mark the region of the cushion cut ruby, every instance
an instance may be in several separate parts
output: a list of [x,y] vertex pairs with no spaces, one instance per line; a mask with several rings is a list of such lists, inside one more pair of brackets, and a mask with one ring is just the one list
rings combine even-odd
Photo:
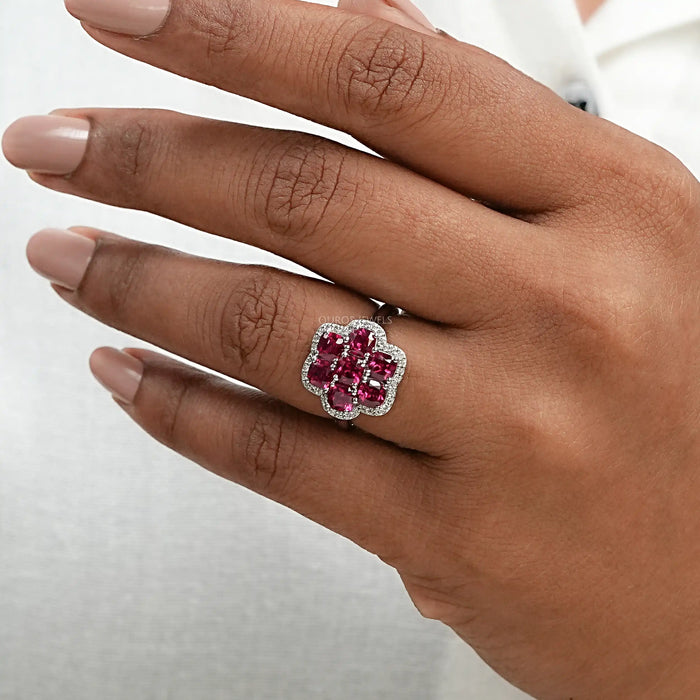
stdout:
[[380,406],[384,401],[386,397],[386,391],[377,381],[372,381],[359,385],[357,392],[357,396],[360,403],[364,406],[370,408],[375,408]]
[[331,407],[337,411],[346,412],[352,411],[354,407],[353,402],[353,397],[350,393],[349,387],[342,385],[335,385],[328,391],[328,400]]
[[363,368],[359,366],[356,359],[352,356],[348,356],[340,360],[340,361],[335,372],[338,376],[338,382],[347,385],[352,385],[360,382],[363,375]]
[[342,335],[330,332],[324,335],[319,341],[317,346],[319,355],[320,356],[325,359],[330,359],[342,354],[344,341]]
[[381,381],[385,381],[391,378],[395,373],[397,368],[397,364],[390,355],[382,352],[375,352],[369,359],[367,365],[370,371],[370,378]]
[[375,334],[370,330],[366,328],[360,328],[351,332],[349,339],[349,343],[351,352],[358,355],[362,355],[373,350],[376,342]]
[[309,368],[307,375],[308,377],[309,383],[318,388],[327,389],[333,378],[333,372],[331,368],[331,363],[322,359],[317,359]]

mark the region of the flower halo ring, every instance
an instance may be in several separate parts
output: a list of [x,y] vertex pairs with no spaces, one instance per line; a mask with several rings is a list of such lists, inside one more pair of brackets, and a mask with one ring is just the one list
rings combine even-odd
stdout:
[[352,421],[362,414],[376,417],[386,414],[394,404],[397,388],[405,373],[407,361],[403,350],[387,341],[385,329],[373,320],[357,319],[344,326],[333,323],[323,323],[316,332],[311,343],[311,350],[303,365],[301,375],[302,383],[307,390],[320,397],[323,408],[332,417],[341,421]]

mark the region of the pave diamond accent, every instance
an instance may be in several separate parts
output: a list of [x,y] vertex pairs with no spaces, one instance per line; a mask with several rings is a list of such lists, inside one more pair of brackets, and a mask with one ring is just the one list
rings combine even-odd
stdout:
[[319,396],[325,411],[335,418],[343,420],[354,420],[361,414],[380,416],[388,412],[392,406],[396,396],[397,387],[403,378],[406,367],[406,356],[402,349],[388,343],[384,328],[373,321],[358,319],[345,326],[331,323],[323,324],[316,332],[311,344],[311,350],[302,367],[302,382],[307,390]]

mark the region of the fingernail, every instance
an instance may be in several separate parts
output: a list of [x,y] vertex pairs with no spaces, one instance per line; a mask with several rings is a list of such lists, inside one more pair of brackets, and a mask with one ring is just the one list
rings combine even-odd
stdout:
[[34,270],[39,274],[57,284],[74,291],[80,285],[95,248],[95,242],[87,237],[70,231],[57,229],[45,229],[33,235],[28,242],[26,250],[27,259]]
[[426,34],[436,34],[437,30],[417,7],[409,0],[339,0],[338,7],[347,10],[380,18]]
[[59,175],[68,175],[77,169],[85,154],[90,125],[86,119],[52,115],[22,117],[8,127],[2,138],[2,150],[7,160],[15,166],[26,170]]
[[90,357],[89,364],[91,371],[99,383],[112,394],[124,402],[132,404],[143,377],[143,363],[136,358],[114,348],[108,347],[102,347],[95,350]]
[[170,9],[170,0],[65,0],[66,9],[76,18],[93,26],[118,33],[136,36],[144,36],[154,33],[164,24]]

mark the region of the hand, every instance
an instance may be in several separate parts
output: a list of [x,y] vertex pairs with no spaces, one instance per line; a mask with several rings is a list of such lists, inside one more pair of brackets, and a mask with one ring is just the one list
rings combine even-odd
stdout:
[[[5,134],[5,154],[45,187],[119,206],[148,210],[206,231],[267,249],[316,271],[337,285],[265,268],[198,258],[91,229],[39,233],[29,241],[29,260],[67,303],[111,326],[261,390],[249,391],[151,351],[98,349],[91,367],[132,418],[155,438],[205,467],[265,495],[352,539],[397,569],[420,613],[448,624],[503,676],[538,698],[687,698],[700,696],[700,361],[700,184],[666,151],[601,119],[580,112],[495,57],[459,42],[346,11],[289,0],[174,0],[166,21],[164,3],[68,1],[94,39],[124,54],[346,131],[385,156],[385,160],[309,135],[219,122],[162,111],[82,109],[19,121]],[[330,317],[368,317],[372,297],[409,310],[388,327],[389,340],[405,350],[409,365],[392,410],[383,418],[360,417],[357,431],[339,431],[298,378],[315,329]],[[90,24],[152,36],[138,40]]]

